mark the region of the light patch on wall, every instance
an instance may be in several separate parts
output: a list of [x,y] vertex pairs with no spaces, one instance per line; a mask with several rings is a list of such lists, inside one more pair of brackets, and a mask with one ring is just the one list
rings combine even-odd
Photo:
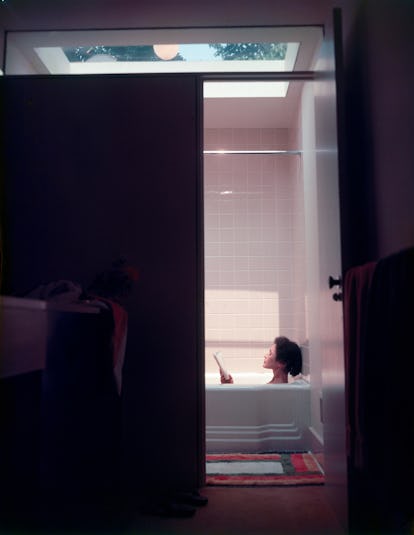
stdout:
[[273,339],[279,328],[279,295],[277,291],[263,290],[238,289],[224,288],[205,288],[206,339],[206,344],[209,345],[218,342],[225,342],[228,354],[232,356],[251,356],[253,347],[258,344],[264,344]]

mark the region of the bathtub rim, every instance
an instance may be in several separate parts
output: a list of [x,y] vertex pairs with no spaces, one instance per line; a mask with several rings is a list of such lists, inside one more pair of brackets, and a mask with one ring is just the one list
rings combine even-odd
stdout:
[[261,389],[261,387],[279,388],[286,389],[289,387],[298,388],[306,388],[311,386],[311,383],[308,377],[301,374],[296,380],[290,377],[289,383],[273,384],[268,382],[272,376],[264,373],[248,373],[242,372],[233,374],[234,383],[220,383],[217,374],[211,373],[205,373],[205,388],[210,390],[226,388],[235,389],[240,389],[246,387],[252,389]]
[[252,384],[243,384],[239,385],[235,384],[218,384],[216,385],[206,384],[206,390],[211,391],[222,391],[226,390],[230,391],[249,390],[262,391],[271,389],[276,390],[278,389],[287,391],[288,390],[309,390],[311,386],[310,383],[304,384],[297,384],[287,383],[285,384],[266,384],[262,385]]

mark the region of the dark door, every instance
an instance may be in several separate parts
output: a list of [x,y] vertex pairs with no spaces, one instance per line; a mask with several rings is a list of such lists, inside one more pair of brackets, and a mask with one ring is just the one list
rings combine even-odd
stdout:
[[121,255],[139,271],[139,279],[125,305],[129,314],[128,337],[124,370],[122,400],[122,482],[131,493],[146,487],[196,487],[202,479],[203,438],[202,403],[203,389],[198,389],[200,324],[199,287],[200,232],[199,177],[200,148],[197,77],[192,75],[43,77],[6,77],[2,79],[3,190],[2,195],[3,271],[2,294],[22,295],[38,285],[64,279],[86,286]]
[[316,185],[317,213],[315,217],[317,224],[318,258],[318,280],[319,335],[322,364],[322,379],[323,427],[326,482],[329,500],[341,523],[346,529],[348,512],[347,493],[347,470],[345,420],[345,372],[343,338],[342,302],[336,299],[341,292],[341,288],[330,289],[328,283],[330,274],[336,278],[341,274],[341,234],[339,200],[339,180],[341,153],[341,138],[337,134],[341,132],[342,124],[340,93],[341,87],[336,84],[341,78],[341,65],[338,60],[341,52],[340,11],[335,9],[335,22],[332,34],[325,37],[316,68],[316,78],[314,90],[315,98]]

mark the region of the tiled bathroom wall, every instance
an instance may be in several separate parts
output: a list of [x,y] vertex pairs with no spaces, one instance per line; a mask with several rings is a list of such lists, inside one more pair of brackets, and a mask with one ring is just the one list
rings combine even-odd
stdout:
[[[304,229],[303,192],[300,155],[284,155],[206,154],[204,161],[205,259],[205,308],[206,372],[218,372],[212,353],[221,349],[230,372],[262,372],[263,355],[276,336],[284,335],[302,344],[306,338],[305,306]],[[288,129],[205,129],[205,150],[222,149],[253,150],[298,148],[290,146],[292,137]]]

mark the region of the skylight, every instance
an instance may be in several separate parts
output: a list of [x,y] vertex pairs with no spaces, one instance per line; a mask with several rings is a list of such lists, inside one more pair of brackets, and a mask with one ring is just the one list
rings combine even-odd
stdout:
[[161,44],[125,46],[100,45],[92,46],[64,47],[63,51],[70,62],[82,62],[94,60],[97,56],[103,56],[113,61],[164,61],[164,60],[197,62],[230,60],[259,61],[267,59],[276,60],[286,60],[287,43],[195,43],[193,44],[171,45]]
[[281,82],[265,81],[256,82],[256,81],[231,82],[217,81],[212,82],[204,82],[204,98],[284,98],[287,93],[289,82],[285,81]]
[[289,71],[293,69],[300,43],[246,43],[200,43],[177,45],[172,44],[121,46],[102,45],[65,47],[38,47],[34,49],[39,58],[51,74],[101,74],[124,73],[153,73],[214,72],[272,72]]

